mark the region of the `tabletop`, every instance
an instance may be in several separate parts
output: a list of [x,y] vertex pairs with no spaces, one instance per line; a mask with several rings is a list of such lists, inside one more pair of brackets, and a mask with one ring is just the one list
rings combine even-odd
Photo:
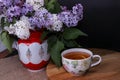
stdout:
[[90,69],[88,73],[87,71],[87,74],[83,76],[77,77],[72,76],[63,69],[63,67],[62,67],[58,69],[53,63],[49,63],[45,71],[38,72],[34,73],[36,72],[29,72],[26,68],[25,69],[22,65],[19,60],[19,59],[18,55],[12,56],[13,57],[4,58],[0,59],[0,80],[49,80],[47,79],[52,80],[120,80],[120,52],[115,51],[111,50],[101,49],[90,48],[91,52],[92,50],[94,54],[98,54],[102,56],[102,60],[101,64]]
[[110,50],[102,49],[93,49],[95,48],[89,50],[93,51],[94,54],[99,54],[102,58],[102,62],[98,65],[92,68],[90,68],[90,69],[85,75],[81,76],[74,76],[65,71],[63,67],[59,68],[56,67],[53,63],[49,63],[47,67],[47,76],[48,76],[50,80],[120,80],[120,52],[118,52]]
[[32,72],[28,71],[25,67],[22,67],[24,66],[20,63],[18,55],[16,55],[11,57],[0,59],[0,80],[48,80],[48,78],[45,71],[37,72]]

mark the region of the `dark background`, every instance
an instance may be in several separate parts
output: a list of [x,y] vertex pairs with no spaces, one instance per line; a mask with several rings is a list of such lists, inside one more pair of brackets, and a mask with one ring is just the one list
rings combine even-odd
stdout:
[[78,25],[80,29],[84,32],[88,34],[88,37],[80,37],[79,40],[80,43],[83,47],[92,48],[90,47],[95,48],[103,48],[112,49],[120,51],[120,0],[58,0],[61,5],[65,5],[70,8],[77,3],[81,3],[83,5],[84,9],[84,18],[80,23],[79,21],[79,25]]

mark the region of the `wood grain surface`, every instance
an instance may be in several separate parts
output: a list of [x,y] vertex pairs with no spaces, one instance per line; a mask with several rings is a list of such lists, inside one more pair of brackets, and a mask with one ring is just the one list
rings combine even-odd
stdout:
[[72,75],[65,71],[63,67],[59,68],[57,68],[54,64],[50,62],[47,67],[47,74],[49,78],[49,80],[120,80],[120,52],[110,50],[102,49],[96,49],[92,48],[94,49],[88,49],[92,51],[93,51],[94,54],[98,54],[102,56],[102,61],[100,65],[99,63],[99,65],[92,68],[90,68],[90,69],[85,75],[77,77],[76,76],[72,76]]

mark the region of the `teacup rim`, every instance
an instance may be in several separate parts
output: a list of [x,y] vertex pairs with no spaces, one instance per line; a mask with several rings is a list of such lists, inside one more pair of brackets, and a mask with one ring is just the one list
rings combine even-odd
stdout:
[[[73,61],[80,61],[88,59],[92,57],[93,56],[93,52],[90,50],[85,48],[69,48],[71,49],[67,49],[63,51],[62,52],[61,54],[62,58]],[[85,52],[91,55],[87,58],[83,59],[77,59],[77,60],[65,58],[63,55],[67,53],[71,52],[72,52],[74,51],[70,51],[69,50],[78,50],[79,49],[79,51],[83,52],[87,51],[89,52]],[[84,51],[80,51],[82,50],[84,50]],[[66,51],[69,51],[70,52],[68,52]]]

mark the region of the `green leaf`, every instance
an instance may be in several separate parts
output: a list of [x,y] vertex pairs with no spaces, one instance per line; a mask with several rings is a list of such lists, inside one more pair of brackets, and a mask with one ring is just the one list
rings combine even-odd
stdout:
[[[55,43],[51,46],[51,50],[50,48],[49,52],[51,56],[52,61],[56,64],[57,67],[60,67],[62,65],[61,62],[61,53],[60,55],[62,49],[63,50],[64,49],[64,45],[61,41],[57,40],[56,43]],[[49,44],[48,43],[48,45],[49,45]]]
[[12,24],[15,24],[17,20],[14,16],[13,19]]
[[70,48],[75,47],[82,47],[74,40],[65,40],[63,41],[65,45],[65,46]]
[[1,19],[1,27],[4,27],[5,18],[3,16]]
[[76,28],[68,28],[70,29],[65,29],[63,33],[63,35],[64,39],[68,40],[73,39],[75,39],[79,37],[80,36],[87,36],[87,34],[83,33],[83,32]]
[[49,33],[48,31],[43,31],[42,36],[41,34],[40,40],[44,40],[47,36]]
[[44,0],[44,5],[46,8],[47,3],[48,5],[48,0]]
[[13,37],[12,39],[7,32],[3,31],[0,35],[0,38],[3,43],[10,52],[12,52],[12,46],[14,39],[13,41]]
[[57,37],[54,35],[50,36],[47,40],[48,46],[48,53],[51,49],[51,45],[52,47],[57,41]]
[[9,26],[11,24],[9,22],[5,20],[5,17],[2,17],[1,20],[0,24],[1,23],[0,27],[1,25],[2,29],[4,26]]
[[11,22],[10,24],[7,20],[4,24],[4,26],[10,26]]
[[61,9],[60,5],[57,0],[56,1],[54,5],[54,8],[53,13],[58,13],[62,10]]
[[59,13],[61,10],[60,5],[57,0],[48,0],[50,1],[46,0],[45,1],[46,5],[45,5],[47,10],[52,13]]

